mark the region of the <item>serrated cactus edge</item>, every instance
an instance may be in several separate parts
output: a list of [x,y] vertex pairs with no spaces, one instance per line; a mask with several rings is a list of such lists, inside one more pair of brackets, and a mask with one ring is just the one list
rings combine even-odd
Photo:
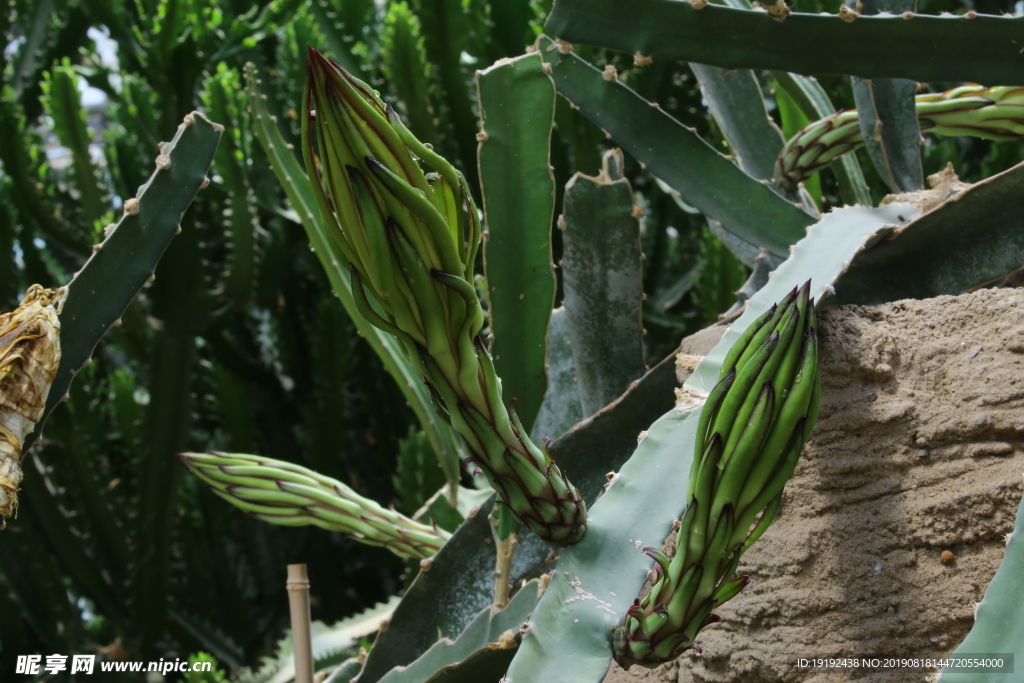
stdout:
[[208,182],[207,174],[224,128],[196,111],[185,116],[172,140],[162,146],[154,160],[155,170],[133,198],[125,199],[121,221],[106,228],[104,241],[93,246],[93,254],[67,285],[67,295],[60,313],[62,356],[41,419],[25,442],[26,449],[39,440],[45,421],[59,403],[68,398],[67,391],[76,373],[91,363],[91,356],[97,344],[110,328],[119,325],[122,314],[141,288],[153,277],[158,262],[172,239],[180,230],[181,217],[196,195]]

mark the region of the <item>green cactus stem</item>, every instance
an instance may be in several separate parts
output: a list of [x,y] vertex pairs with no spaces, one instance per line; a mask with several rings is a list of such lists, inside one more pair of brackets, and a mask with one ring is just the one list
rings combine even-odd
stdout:
[[[648,171],[680,194],[681,199],[737,237],[783,258],[814,221],[813,217],[752,177],[660,107],[641,97],[624,83],[579,57],[565,44],[540,35],[535,46],[550,67],[556,90],[606,133],[625,152],[644,165]],[[743,195],[745,201],[737,202],[727,198]]]
[[214,74],[207,81],[203,100],[214,119],[225,122],[227,128],[215,155],[215,167],[226,195],[224,228],[229,238],[229,249],[223,283],[225,298],[237,306],[247,305],[253,289],[253,282],[256,276],[257,254],[256,236],[260,228],[256,205],[256,194],[253,190],[249,167],[244,160],[252,157],[250,147],[252,137],[247,129],[248,119],[244,116],[246,97],[238,72],[221,63]]
[[379,679],[381,683],[417,683],[421,681],[438,680],[437,672],[443,672],[441,680],[471,680],[484,681],[497,680],[511,659],[519,640],[525,637],[522,624],[529,622],[529,618],[545,589],[547,583],[534,579],[524,585],[503,609],[484,608],[455,639],[441,638],[430,649],[408,665],[396,667]]
[[[863,16],[848,8],[838,14],[792,11],[782,21],[766,12],[696,1],[662,0],[557,0],[545,23],[546,33],[562,40],[665,60],[701,63],[728,69],[769,69],[801,74],[845,74],[868,78],[904,78],[924,82],[970,82],[1024,84],[1024,75],[1020,67],[1020,30],[1024,19],[1016,16],[983,14],[972,10],[959,15],[942,12],[939,16],[913,13]],[[956,59],[938,59],[937,54],[956,54]],[[882,45],[885,49],[864,49]]]
[[555,209],[556,182],[550,164],[551,136],[556,97],[555,89],[539,55],[535,53],[501,61],[476,73],[475,79],[480,115],[480,138],[478,160],[485,238],[482,250],[489,318],[488,326],[493,339],[490,348],[506,394],[517,398],[517,415],[525,428],[531,431],[547,389],[545,339],[557,288],[552,252],[551,227]]
[[69,59],[65,59],[46,74],[42,84],[44,105],[53,120],[53,129],[63,145],[70,149],[73,159],[72,166],[74,185],[78,192],[82,218],[89,223],[98,220],[106,213],[108,206],[107,193],[99,181],[99,176],[90,156],[89,148],[91,137],[86,124],[86,114],[80,103],[81,96],[78,90],[78,75],[74,72]]
[[171,141],[162,146],[155,160],[155,171],[134,197],[125,200],[121,220],[106,227],[103,241],[93,246],[93,254],[67,285],[67,294],[59,316],[62,330],[62,355],[43,414],[34,431],[26,437],[25,448],[29,447],[39,439],[46,419],[66,395],[74,375],[90,363],[93,350],[110,328],[121,324],[121,315],[144,285],[153,278],[157,264],[173,238],[181,229],[182,216],[200,189],[208,183],[207,175],[224,127],[210,121],[202,114],[194,112],[187,115]]
[[[993,140],[1018,140],[1024,138],[1024,87],[1012,86],[987,87],[974,84],[969,84],[941,93],[920,95],[915,98],[920,131],[949,136],[965,135]],[[776,163],[774,177],[775,183],[784,189],[795,189],[798,184],[839,157],[862,146],[864,142],[857,110],[842,111],[808,125],[787,142]]]
[[576,173],[565,186],[563,212],[559,222],[563,243],[562,263],[565,309],[573,342],[571,348],[575,362],[578,390],[584,417],[589,417],[614,401],[636,380],[646,374],[643,354],[641,215],[630,184],[623,174],[624,158],[619,149],[604,153],[600,175],[592,177]]
[[[475,464],[521,521],[549,544],[561,547],[581,539],[586,525],[586,507],[581,496],[546,453],[531,441],[512,408],[505,405],[490,355],[480,336],[484,315],[471,280],[480,236],[479,216],[462,173],[412,135],[390,105],[385,105],[371,88],[311,49],[303,114],[303,150],[307,171],[328,230],[350,267],[354,297],[365,320],[396,337],[408,359],[419,361],[439,414],[462,436],[471,455],[466,464]],[[419,161],[431,169],[424,174]]]
[[289,526],[314,525],[332,531],[338,531],[366,544],[386,547],[400,557],[423,559],[433,556],[451,535],[439,528],[420,523],[361,496],[343,483],[291,463],[251,455],[214,453],[181,453],[178,458],[218,495],[253,517],[273,524]]
[[[891,192],[914,192],[924,187],[924,178],[920,147],[921,135],[915,104],[918,82],[913,79],[889,78],[873,78],[867,79],[852,75],[850,80],[865,146],[875,168]],[[916,9],[916,0],[861,0],[855,7],[860,16],[872,16],[911,13]]]
[[769,527],[778,509],[785,484],[794,472],[801,451],[817,417],[820,389],[815,319],[809,281],[753,323],[735,343],[723,363],[717,384],[708,397],[698,422],[685,511],[680,522],[675,555],[671,559],[656,548],[645,548],[645,553],[655,560],[655,584],[648,596],[636,600],[613,631],[616,660],[625,668],[637,663],[652,668],[696,647],[693,640],[702,628],[721,619],[711,611],[738,594],[750,579],[734,575],[741,556]]

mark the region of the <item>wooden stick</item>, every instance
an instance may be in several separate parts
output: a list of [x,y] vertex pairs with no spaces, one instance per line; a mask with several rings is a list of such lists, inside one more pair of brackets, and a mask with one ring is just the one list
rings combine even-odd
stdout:
[[287,581],[286,586],[289,598],[295,668],[295,683],[313,683],[313,662],[310,625],[309,583],[305,564],[295,564],[287,566]]

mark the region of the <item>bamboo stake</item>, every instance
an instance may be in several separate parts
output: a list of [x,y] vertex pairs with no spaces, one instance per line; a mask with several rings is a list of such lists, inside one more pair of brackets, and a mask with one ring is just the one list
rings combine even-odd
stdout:
[[295,683],[313,683],[313,663],[310,624],[309,584],[306,564],[295,564],[287,566],[287,581],[286,586],[289,598],[295,668]]

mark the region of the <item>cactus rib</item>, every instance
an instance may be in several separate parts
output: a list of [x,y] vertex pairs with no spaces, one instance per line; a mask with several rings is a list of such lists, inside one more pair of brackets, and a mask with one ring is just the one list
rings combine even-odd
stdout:
[[[791,12],[784,21],[777,21],[764,12],[705,3],[671,0],[557,0],[544,28],[560,40],[668,60],[703,63],[728,69],[767,69],[803,74],[847,74],[867,78],[904,78],[924,82],[961,82],[976,81],[1023,85],[1024,77],[1020,69],[1019,37],[1024,18],[968,12],[963,16],[911,14],[912,22],[899,15],[858,16],[851,23],[836,14]],[[936,59],[936,55],[953,50],[957,59]],[[885,45],[885,50],[865,50],[864,45]]]
[[207,174],[224,127],[196,112],[187,115],[171,141],[165,145],[156,159],[156,169],[134,198],[125,200],[123,216],[117,224],[108,227],[104,241],[94,246],[92,255],[67,286],[67,293],[60,315],[64,342],[61,358],[45,410],[33,433],[26,437],[25,446],[31,446],[40,434],[46,419],[66,392],[76,372],[89,363],[93,350],[108,329],[119,324],[122,314],[135,296],[152,277],[157,264],[172,239],[179,230],[181,217],[199,190],[208,182]]
[[550,166],[551,137],[556,95],[550,76],[545,72],[541,56],[534,53],[503,61],[475,73],[475,82],[481,132],[478,155],[481,196],[486,234],[482,248],[490,331],[493,337],[490,348],[507,394],[516,398],[518,413],[527,430],[532,429],[547,388],[545,339],[557,288],[551,251],[556,182]]

